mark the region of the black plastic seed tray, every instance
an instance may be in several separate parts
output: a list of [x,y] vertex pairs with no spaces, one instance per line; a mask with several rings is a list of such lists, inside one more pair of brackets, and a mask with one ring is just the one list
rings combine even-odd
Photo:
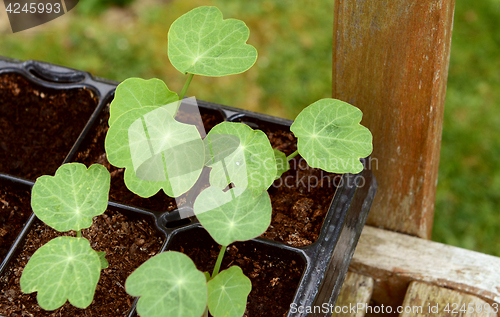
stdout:
[[[376,181],[365,161],[365,169],[359,174],[343,174],[333,197],[327,214],[324,219],[318,239],[313,244],[303,247],[295,247],[260,237],[249,242],[254,247],[261,247],[265,252],[298,262],[303,265],[303,272],[290,307],[296,307],[287,313],[287,317],[310,316],[330,316],[331,312],[317,309],[318,313],[308,314],[299,309],[313,306],[320,307],[334,304],[337,298],[376,191]],[[117,82],[93,77],[88,73],[37,61],[29,61],[21,62],[0,57],[0,73],[18,73],[31,82],[46,88],[65,90],[79,88],[84,88],[92,91],[98,100],[97,106],[86,125],[66,157],[64,163],[71,162],[101,113],[113,97]],[[110,201],[109,207],[127,213],[136,213],[154,222],[157,229],[164,238],[164,242],[161,251],[168,250],[183,237],[196,236],[202,229],[195,217],[177,221],[179,210],[169,211],[153,211]],[[197,101],[201,111],[218,112],[223,120],[246,123],[252,127],[264,127],[275,129],[288,130],[292,121],[202,101]],[[0,265],[0,276],[9,269],[9,264],[23,246],[25,238],[36,219],[33,213],[19,234]],[[0,184],[30,189],[34,182],[0,172]],[[135,316],[136,300],[126,316]],[[180,212],[191,212],[189,209]],[[190,209],[189,204],[184,208]]]

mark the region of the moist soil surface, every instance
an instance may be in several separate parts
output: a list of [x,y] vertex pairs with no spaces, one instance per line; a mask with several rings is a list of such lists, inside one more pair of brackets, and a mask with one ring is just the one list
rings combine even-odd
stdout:
[[26,242],[22,251],[10,265],[11,266],[0,279],[0,313],[10,317],[27,316],[49,316],[53,317],[66,316],[98,317],[109,316],[124,316],[131,306],[134,298],[126,294],[124,287],[126,279],[134,270],[160,250],[163,241],[157,234],[155,229],[146,220],[132,216],[128,217],[113,210],[108,210],[102,215],[94,218],[93,225],[88,229],[82,230],[82,236],[89,239],[91,246],[97,251],[105,251],[109,267],[101,271],[101,275],[92,304],[85,310],[73,307],[67,302],[60,308],[54,311],[44,311],[38,305],[36,299],[36,293],[23,294],[20,289],[19,282],[23,269],[34,252],[41,246],[57,236],[66,235],[76,236],[74,232],[61,234],[40,222],[36,223],[28,235]]
[[0,74],[0,172],[32,180],[42,175],[49,174],[54,174],[65,158],[96,107],[97,103],[96,99],[91,91],[86,89],[56,90],[44,88],[31,83],[18,74],[12,73]]
[[0,184],[0,262],[3,260],[9,249],[31,214],[30,203],[31,196],[29,190],[23,190],[15,189],[11,186]]
[[[239,266],[247,277],[251,279],[252,289],[248,298],[245,317],[278,317],[285,316],[290,307],[301,276],[305,268],[305,264],[298,254],[293,252],[270,247],[254,242],[248,241],[231,244],[226,250],[221,267],[221,271],[235,265]],[[170,245],[169,250],[183,252],[193,260],[199,270],[212,273],[219,251],[219,246],[212,239],[204,229],[192,229],[176,235]]]

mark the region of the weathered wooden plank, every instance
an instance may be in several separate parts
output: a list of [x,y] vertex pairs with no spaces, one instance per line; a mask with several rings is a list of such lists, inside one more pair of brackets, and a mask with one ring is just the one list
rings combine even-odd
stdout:
[[369,224],[429,239],[431,235],[440,147],[445,93],[448,69],[454,7],[454,0],[336,0],[333,45],[333,97],[346,101],[360,108],[364,114],[363,123],[373,132],[374,146],[372,167],[379,184],[379,188],[367,222]]
[[491,304],[500,302],[500,258],[431,241],[381,229],[365,226],[362,233],[350,266],[348,270],[373,277],[374,285],[372,299],[375,303],[392,306],[395,310],[402,303],[409,283],[414,280],[425,282],[452,289],[477,296]]
[[437,317],[454,317],[458,316],[467,317],[496,317],[495,308],[485,301],[475,296],[425,283],[412,281],[407,291],[402,308],[405,310],[398,316],[403,317],[412,317],[427,316],[431,315]]
[[[373,278],[359,274],[348,272],[336,303],[335,311],[332,315],[332,317],[361,317],[365,316],[365,309],[358,309],[360,304],[368,305],[373,291]],[[352,309],[354,307],[357,309]]]

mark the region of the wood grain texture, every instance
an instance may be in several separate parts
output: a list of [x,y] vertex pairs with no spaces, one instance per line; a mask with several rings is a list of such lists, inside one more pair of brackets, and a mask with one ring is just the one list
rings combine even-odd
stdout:
[[465,317],[495,317],[498,315],[493,312],[494,309],[485,301],[475,296],[425,283],[413,281],[408,288],[403,305],[406,311],[400,314],[399,317],[414,317],[427,316],[431,315],[437,317],[454,317],[458,316]]
[[365,316],[365,310],[361,309],[351,309],[351,307],[361,307],[360,304],[368,305],[373,291],[373,278],[352,272],[348,272],[336,303],[336,307],[335,311],[332,315],[332,317],[361,317]]
[[362,233],[350,266],[349,270],[361,274],[371,276],[374,280],[372,299],[375,303],[392,306],[395,310],[398,305],[402,305],[409,283],[416,280],[474,295],[491,304],[497,303],[500,309],[500,258],[427,240],[369,226],[365,226]]
[[333,45],[333,97],[350,103],[360,108],[364,114],[362,123],[370,129],[374,137],[374,147],[372,168],[379,183],[379,188],[367,222],[369,224],[429,239],[432,229],[445,95],[448,70],[454,7],[454,0],[336,0]]

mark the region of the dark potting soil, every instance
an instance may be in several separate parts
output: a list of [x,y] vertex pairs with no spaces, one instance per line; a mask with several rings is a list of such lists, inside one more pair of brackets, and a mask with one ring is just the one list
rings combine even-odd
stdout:
[[20,75],[14,73],[0,74],[0,172],[33,180],[42,175],[48,174],[53,175],[63,161],[82,130],[97,104],[96,98],[90,90],[84,89],[59,90],[47,89],[31,83]]
[[[299,255],[293,252],[269,247],[255,242],[248,241],[233,243],[227,249],[221,267],[221,271],[235,265],[240,266],[245,275],[250,278],[252,285],[252,290],[248,298],[245,317],[280,317],[285,316],[290,307],[296,290],[305,267],[305,263]],[[173,239],[168,250],[183,252],[193,260],[199,270],[212,273],[219,251],[219,247],[203,229],[192,229],[178,234]]]
[[[88,166],[95,163],[104,165],[111,172],[111,177],[110,200],[124,204],[148,209],[154,211],[171,211],[177,208],[176,200],[164,194],[162,190],[150,198],[143,198],[131,192],[126,186],[124,182],[124,168],[116,168],[109,163],[106,157],[104,143],[107,132],[109,128],[108,124],[109,114],[109,104],[101,114],[96,125],[91,131],[81,146],[75,157],[75,161],[83,163]],[[201,113],[204,127],[207,133],[215,125],[223,120],[222,116],[217,116],[217,114],[209,113]],[[195,123],[191,119],[182,112],[183,108],[181,107],[176,118],[180,121],[186,123]],[[186,200],[186,193],[177,199],[181,207]],[[202,128],[198,126],[200,132]]]
[[85,310],[73,307],[68,302],[55,311],[45,311],[39,307],[36,301],[36,293],[24,294],[20,291],[19,281],[23,270],[32,254],[41,246],[57,236],[66,235],[76,236],[74,233],[60,233],[38,221],[29,233],[23,250],[11,264],[11,268],[0,278],[1,289],[0,294],[0,313],[10,317],[25,316],[83,316],[89,317],[116,316],[122,316],[131,308],[134,298],[126,294],[124,287],[126,279],[134,270],[160,250],[162,243],[162,238],[158,236],[155,229],[146,220],[127,216],[112,210],[108,210],[102,215],[94,218],[93,225],[88,229],[82,230],[82,236],[90,240],[91,246],[98,251],[105,251],[109,267],[101,271],[101,275],[92,304]]
[[18,190],[11,187],[0,184],[0,262],[3,260],[9,249],[31,214],[30,202],[31,198],[29,190]]

